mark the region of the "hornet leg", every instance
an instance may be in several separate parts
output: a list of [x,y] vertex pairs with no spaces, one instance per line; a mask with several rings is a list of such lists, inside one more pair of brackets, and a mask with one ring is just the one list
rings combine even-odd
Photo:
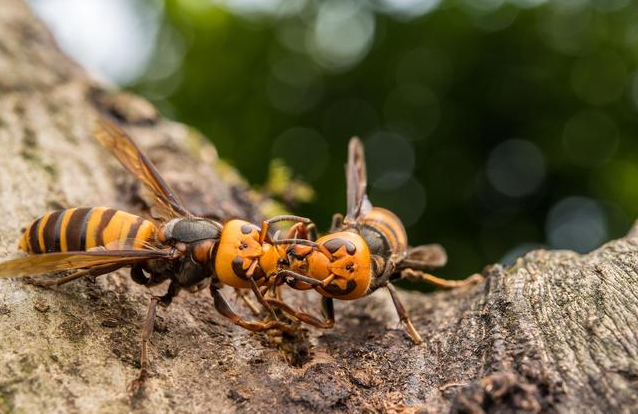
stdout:
[[149,361],[148,352],[148,348],[150,343],[150,339],[154,329],[157,305],[158,303],[163,307],[167,307],[171,303],[174,296],[179,292],[179,287],[174,283],[172,281],[166,294],[160,297],[156,296],[151,297],[145,320],[142,329],[141,339],[140,364],[141,369],[138,378],[131,382],[128,389],[135,394],[141,390],[142,385],[148,378]]
[[321,320],[312,315],[303,312],[297,311],[284,302],[277,299],[268,299],[268,302],[281,309],[288,314],[305,323],[322,329],[331,329],[334,325],[335,320],[334,311],[333,299],[331,298],[322,297],[322,308],[324,316],[324,320]]
[[298,222],[289,229],[285,237],[287,240],[292,238],[297,239],[306,239],[312,241],[316,241],[317,237],[317,231],[316,227],[314,223],[306,224],[307,223]]
[[271,225],[278,222],[287,221],[301,223],[304,227],[302,231],[305,233],[307,231],[305,227],[310,227],[311,231],[316,235],[316,228],[313,222],[309,219],[304,217],[292,215],[279,215],[281,216],[276,216],[268,220],[262,222],[262,225],[260,231],[260,235],[259,242],[264,243],[268,235],[268,231]]
[[[292,215],[281,215],[262,222],[260,232],[259,243],[263,245],[268,237],[268,231],[272,224],[283,221],[291,221],[302,225],[292,228],[299,229],[305,237],[307,229],[306,226],[310,226],[313,237],[316,237],[316,229],[313,222],[308,218]],[[258,260],[256,257],[250,265],[246,274],[247,274],[251,288],[258,300],[276,321],[277,317],[274,311],[264,298],[258,287],[252,277],[254,270],[258,264]]]
[[151,297],[145,321],[143,325],[141,337],[142,341],[141,345],[140,362],[141,369],[138,378],[131,382],[128,389],[135,394],[140,390],[142,385],[148,377],[148,367],[149,363],[148,356],[148,346],[152,332],[153,332],[156,313],[156,308],[160,298],[155,296]]
[[416,345],[421,344],[423,341],[420,335],[413,325],[410,319],[407,311],[401,302],[398,293],[395,288],[392,284],[388,283],[386,286],[391,294],[392,300],[394,304],[401,322],[404,324],[407,332],[410,336],[413,341]]
[[[283,280],[290,278],[302,282],[306,283],[312,286],[325,286],[322,280],[312,278],[308,276],[289,270],[280,270],[277,275],[277,276]],[[279,286],[278,282],[276,285]]]
[[251,274],[248,278],[250,285],[251,289],[259,302],[270,314],[273,319],[277,321],[277,316],[272,308],[265,299],[256,283]]
[[250,310],[251,312],[254,316],[258,316],[260,312],[260,311],[255,303],[251,300],[250,299],[244,290],[238,288],[234,288],[236,296],[242,300],[247,306]]
[[246,273],[247,278],[251,289],[259,302],[270,314],[273,319],[277,319],[276,315],[270,305],[266,302],[253,277],[254,272],[258,264],[258,260],[259,259],[255,258],[250,265]]
[[424,281],[441,288],[452,289],[479,283],[483,281],[484,277],[477,273],[472,275],[465,279],[459,280],[446,280],[418,270],[410,269],[405,269],[401,271],[401,277],[413,282]]
[[233,323],[253,332],[259,332],[271,329],[277,329],[289,333],[296,331],[295,327],[285,324],[281,322],[272,320],[268,321],[250,321],[243,319],[234,312],[217,287],[211,285],[210,290],[214,300],[215,307],[220,314],[229,319]]

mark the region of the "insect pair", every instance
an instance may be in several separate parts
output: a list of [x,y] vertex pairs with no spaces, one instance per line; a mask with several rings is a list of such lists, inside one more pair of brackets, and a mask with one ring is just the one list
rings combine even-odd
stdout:
[[[22,250],[33,255],[0,263],[0,277],[30,276],[62,270],[75,270],[65,277],[31,281],[41,286],[60,285],[87,275],[97,276],[130,266],[132,280],[148,287],[169,281],[167,292],[163,296],[151,298],[143,327],[140,359],[141,373],[133,385],[139,385],[148,375],[148,347],[158,304],[168,306],[180,290],[197,291],[208,287],[218,312],[234,323],[254,332],[274,329],[291,332],[297,327],[277,320],[272,307],[277,307],[301,321],[324,329],[334,325],[333,298],[348,300],[363,296],[383,286],[388,288],[401,319],[415,343],[422,342],[390,282],[399,277],[419,278],[445,285],[448,283],[421,272],[426,268],[444,265],[446,259],[444,250],[436,245],[408,248],[405,230],[399,219],[387,210],[372,207],[366,197],[366,175],[362,144],[356,138],[350,142],[347,172],[348,188],[348,211],[345,218],[336,214],[330,234],[316,239],[314,225],[309,219],[290,215],[274,217],[258,226],[243,220],[232,220],[224,224],[195,216],[186,209],[152,164],[123,130],[108,121],[102,120],[97,123],[95,136],[155,197],[161,220],[156,222],[122,211],[101,207],[68,209],[47,214],[35,221],[25,230],[19,245]],[[321,293],[325,319],[293,309],[276,295],[268,295],[268,290],[284,283],[299,290],[314,289]],[[257,321],[244,319],[234,312],[220,291],[225,284],[238,289],[249,288],[271,316],[270,320]],[[294,222],[284,239],[277,240],[269,235],[270,226],[281,221]]]

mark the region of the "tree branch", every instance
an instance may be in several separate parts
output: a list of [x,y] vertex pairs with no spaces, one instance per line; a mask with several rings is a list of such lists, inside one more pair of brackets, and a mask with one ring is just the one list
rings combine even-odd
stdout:
[[[428,295],[400,292],[425,343],[415,347],[400,327],[387,291],[361,300],[336,304],[337,321],[335,329],[323,332],[311,329],[294,338],[250,333],[232,325],[216,313],[207,293],[181,294],[167,310],[160,309],[151,349],[152,375],[142,396],[128,396],[126,386],[137,374],[140,330],[149,296],[148,290],[132,283],[124,272],[49,289],[36,288],[17,280],[0,280],[0,413],[19,412],[190,412],[326,413],[330,412],[455,413],[559,412],[632,413],[638,406],[638,261],[637,240],[634,236],[607,244],[588,256],[562,251],[535,251],[519,259],[510,269],[495,265],[485,272],[486,282],[473,288]],[[216,151],[188,127],[161,119],[154,108],[140,98],[107,90],[61,54],[47,31],[20,0],[4,0],[0,17],[0,149],[0,255],[15,254],[21,228],[49,209],[82,205],[109,205],[137,213],[146,206],[138,185],[91,139],[92,122],[100,112],[117,116],[195,213],[218,218],[237,216],[258,219],[258,199],[237,178],[231,181],[215,172]],[[288,297],[309,307],[318,297],[287,293]],[[244,314],[250,313],[238,300],[231,304]]]

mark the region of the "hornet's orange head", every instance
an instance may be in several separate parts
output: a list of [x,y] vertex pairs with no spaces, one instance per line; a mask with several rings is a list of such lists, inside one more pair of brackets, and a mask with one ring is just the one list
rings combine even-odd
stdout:
[[[290,270],[326,282],[325,286],[316,287],[318,292],[325,296],[345,300],[355,299],[366,294],[370,285],[371,277],[370,252],[363,238],[356,233],[347,231],[333,233],[322,237],[315,242],[318,247],[302,245],[290,245],[287,250]],[[308,289],[312,286],[302,282],[294,281],[292,287],[300,289]]]
[[[225,224],[221,235],[215,260],[215,267],[216,273],[220,281],[224,284],[239,288],[246,288],[250,287],[247,273],[249,268],[254,260],[260,261],[265,253],[264,247],[259,243],[260,228],[251,223],[241,220],[232,220]],[[255,268],[253,274],[253,278],[258,285],[263,284],[266,275],[263,268],[258,264]]]

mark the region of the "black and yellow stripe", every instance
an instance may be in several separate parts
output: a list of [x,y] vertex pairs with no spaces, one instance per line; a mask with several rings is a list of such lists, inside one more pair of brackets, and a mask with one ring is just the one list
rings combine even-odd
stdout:
[[386,248],[390,251],[393,256],[398,257],[402,257],[406,255],[408,246],[406,230],[401,221],[395,214],[388,210],[376,207],[359,220],[360,225],[371,229],[381,236]]
[[98,247],[103,247],[110,250],[127,249],[140,249],[147,243],[154,241],[157,229],[152,222],[141,217],[118,210],[102,207],[94,208],[73,208],[49,213],[36,220],[26,229],[21,238],[19,244],[20,249],[33,254],[43,253],[75,251],[83,251]]

